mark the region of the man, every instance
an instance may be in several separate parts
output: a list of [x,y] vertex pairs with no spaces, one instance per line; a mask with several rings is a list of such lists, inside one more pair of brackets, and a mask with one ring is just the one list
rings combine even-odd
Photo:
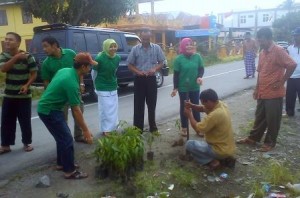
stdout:
[[[217,93],[213,89],[208,89],[201,92],[200,96],[200,100],[203,105],[196,105],[189,102],[185,102],[185,114],[190,121],[191,125],[196,132],[204,134],[205,141],[188,140],[186,144],[186,148],[187,152],[193,156],[197,162],[203,165],[208,164],[212,170],[220,166],[221,163],[228,166],[234,167],[235,160],[233,157],[235,150],[235,143],[233,137],[233,130],[231,122],[231,117],[228,109],[226,105],[221,101],[219,101]],[[191,110],[195,110],[199,112],[205,112],[207,116],[199,122],[196,121]]]
[[58,71],[43,94],[38,105],[38,115],[54,138],[56,142],[57,150],[57,170],[64,170],[64,175],[66,179],[77,179],[86,178],[88,174],[77,171],[74,162],[74,154],[73,139],[69,128],[64,118],[63,107],[68,103],[71,107],[75,119],[81,128],[86,142],[92,145],[93,138],[84,120],[80,107],[81,102],[80,95],[79,78],[88,73],[89,73],[91,65],[96,65],[98,62],[93,61],[89,53],[79,53],[75,58],[74,68],[64,68]]
[[12,32],[7,32],[4,43],[5,51],[0,54],[0,67],[2,72],[6,73],[6,84],[2,106],[1,125],[1,143],[0,154],[11,152],[10,145],[15,145],[16,125],[17,118],[19,120],[22,136],[22,142],[24,145],[24,151],[29,152],[33,150],[33,147],[31,146],[32,140],[31,115],[31,107],[32,97],[30,89],[30,85],[36,79],[37,73],[37,67],[33,56],[19,49],[21,38],[19,34]]
[[300,27],[299,27],[294,30],[293,34],[294,38],[294,45],[290,45],[287,49],[289,54],[297,64],[297,66],[295,70],[288,80],[287,81],[286,100],[286,114],[291,117],[294,116],[295,112],[295,108],[296,98],[298,94],[298,98],[300,101],[300,49]]
[[251,36],[250,32],[246,32],[245,35],[245,39],[243,43],[243,55],[245,67],[246,73],[246,77],[245,75],[244,79],[248,79],[251,76],[253,79],[255,76],[255,61],[257,50],[256,44],[254,40],[251,37]]
[[129,69],[135,74],[134,85],[134,125],[143,131],[144,125],[144,121],[145,101],[148,108],[148,117],[150,132],[157,131],[157,128],[155,118],[155,113],[157,98],[157,89],[155,72],[162,68],[165,57],[159,45],[150,42],[151,34],[150,30],[142,30],[141,37],[142,43],[135,46],[132,49],[127,60]]
[[257,101],[254,126],[250,132],[250,134],[247,138],[237,141],[237,143],[253,145],[261,140],[266,130],[266,134],[263,145],[260,149],[261,152],[267,152],[271,150],[275,147],[282,116],[283,97],[285,96],[285,89],[284,85],[286,81],[292,74],[296,66],[296,62],[288,55],[284,49],[279,46],[275,45],[272,39],[272,32],[270,28],[261,28],[257,33],[257,40],[260,46],[261,50],[259,57],[258,68],[258,75],[257,84],[253,96]]
[[[42,43],[43,49],[48,56],[44,61],[42,65],[41,74],[41,76],[43,80],[45,89],[46,89],[48,85],[51,81],[57,71],[63,68],[72,68],[74,63],[74,58],[76,54],[73,50],[60,48],[60,46],[57,40],[53,37],[45,37],[42,41]],[[74,121],[74,138],[76,142],[79,142],[86,143],[83,136],[82,131],[75,119]],[[64,106],[64,112],[66,121],[68,121],[68,113],[69,105]],[[83,93],[84,92],[84,88],[83,77],[81,77],[80,80],[80,85],[81,93]],[[84,106],[82,101],[80,106],[82,113],[84,110]]]

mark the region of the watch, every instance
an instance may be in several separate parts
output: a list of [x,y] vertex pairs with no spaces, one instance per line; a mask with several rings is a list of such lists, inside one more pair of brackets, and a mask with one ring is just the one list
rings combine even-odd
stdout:
[[85,88],[85,84],[84,83],[80,83],[80,86],[84,86]]

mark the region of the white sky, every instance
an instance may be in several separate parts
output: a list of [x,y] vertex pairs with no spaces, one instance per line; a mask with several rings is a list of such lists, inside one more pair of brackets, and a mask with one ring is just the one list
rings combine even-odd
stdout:
[[[164,0],[162,1],[155,2],[155,12],[181,11],[183,11],[194,15],[198,15],[202,16],[206,14],[212,14],[216,15],[219,13],[224,13],[232,11],[254,10],[256,6],[261,9],[270,8],[275,8],[286,0]],[[144,3],[139,6],[140,13],[150,13],[151,11],[150,3]],[[300,0],[296,0],[295,2],[300,2]]]

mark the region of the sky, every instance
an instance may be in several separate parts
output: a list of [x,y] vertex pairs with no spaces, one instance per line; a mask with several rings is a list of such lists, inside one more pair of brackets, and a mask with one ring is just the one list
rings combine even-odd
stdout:
[[[275,8],[286,0],[164,0],[162,1],[155,2],[155,12],[181,11],[183,11],[194,15],[198,15],[202,16],[206,14],[212,14],[216,15],[219,13],[224,13],[232,11],[254,10],[256,7],[262,9],[271,8]],[[146,13],[150,13],[151,11],[150,3],[144,3],[139,5],[139,10],[141,14]],[[300,2],[300,0],[295,0],[295,2]]]

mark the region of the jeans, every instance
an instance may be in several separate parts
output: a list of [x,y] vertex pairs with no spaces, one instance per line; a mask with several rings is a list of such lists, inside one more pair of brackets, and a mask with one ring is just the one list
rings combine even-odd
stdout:
[[39,116],[47,128],[54,138],[56,142],[57,152],[57,165],[59,166],[63,166],[63,171],[69,173],[74,171],[75,170],[74,163],[74,153],[73,140],[71,132],[64,118],[64,113],[61,111],[52,111],[47,115],[39,113]]
[[287,115],[292,116],[294,116],[295,112],[295,107],[297,95],[300,102],[300,78],[290,78],[287,80],[286,97],[286,111]]
[[143,131],[144,125],[144,120],[145,102],[146,102],[148,109],[148,120],[149,124],[150,132],[156,131],[157,129],[156,123],[155,120],[155,113],[157,98],[157,90],[156,77],[154,76],[142,77],[136,76],[134,82],[134,125]]
[[16,128],[17,118],[18,120],[20,125],[22,137],[22,143],[27,145],[32,143],[32,138],[31,115],[31,98],[9,98],[5,97],[4,96],[2,105],[1,126],[1,145],[4,146],[8,146],[13,145],[15,144]]
[[203,165],[207,164],[213,160],[218,158],[211,147],[207,142],[203,141],[192,140],[188,140],[186,143],[186,149],[193,157],[196,161],[202,165]]
[[[188,92],[179,92],[180,102],[180,111],[181,127],[183,128],[187,128],[188,124],[188,120],[184,114],[184,101],[190,99],[191,103],[199,105],[199,97],[200,91],[192,91]],[[200,117],[200,112],[193,110],[192,112],[194,117],[197,122],[200,122],[201,118]]]

